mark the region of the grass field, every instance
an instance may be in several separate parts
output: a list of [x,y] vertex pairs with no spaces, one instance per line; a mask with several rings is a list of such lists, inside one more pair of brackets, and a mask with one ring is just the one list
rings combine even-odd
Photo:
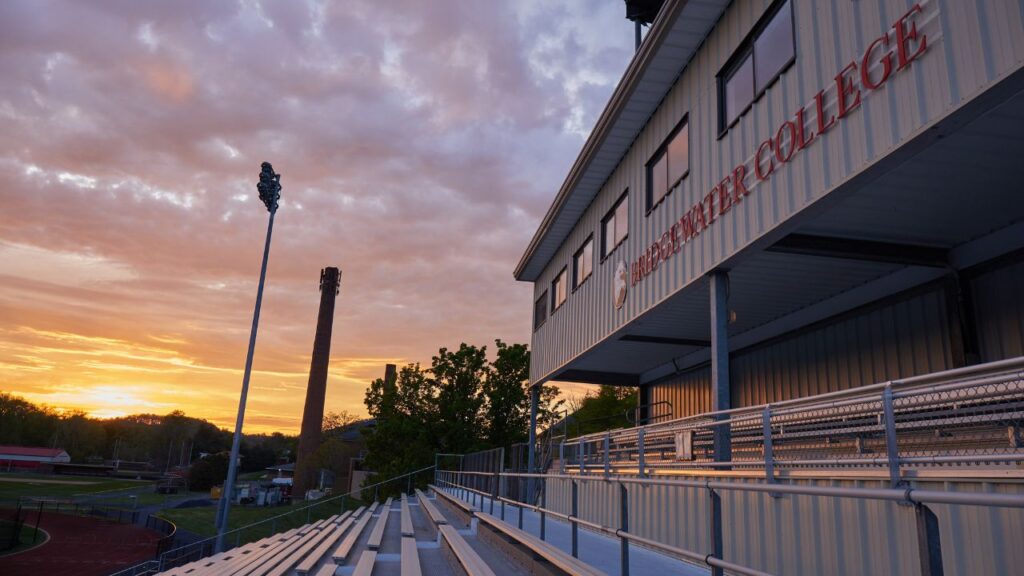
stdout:
[[[22,527],[19,537],[19,544],[13,548],[0,552],[0,559],[4,556],[23,552],[40,545],[44,544],[49,538],[48,534],[43,530],[39,529],[38,537],[36,537],[36,530],[34,526],[26,524]],[[34,538],[37,541],[33,542]]]
[[[308,515],[306,510],[300,510],[306,503],[297,503],[291,506],[257,507],[232,506],[229,516],[229,529],[234,529],[277,516],[286,515],[275,522],[269,522],[245,531],[240,534],[239,542],[244,543],[254,541],[270,535],[275,532],[280,532],[340,513],[340,502],[334,501],[310,509]],[[190,531],[201,535],[212,536],[216,534],[214,522],[216,506],[199,508],[171,509],[162,511],[158,515],[174,523],[178,528]],[[363,503],[350,498],[346,502],[346,509],[355,509]]]
[[142,487],[152,484],[152,481],[144,481],[95,477],[89,477],[54,475],[20,474],[1,473],[0,478],[0,500],[16,500],[21,497],[35,497],[70,498],[75,496]]

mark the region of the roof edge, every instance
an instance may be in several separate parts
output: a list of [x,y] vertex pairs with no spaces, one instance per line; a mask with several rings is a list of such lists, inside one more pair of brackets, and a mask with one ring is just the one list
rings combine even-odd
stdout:
[[557,218],[586,168],[607,137],[608,133],[621,113],[654,55],[663,42],[670,29],[669,23],[674,22],[689,0],[668,0],[662,7],[650,30],[643,40],[587,139],[579,155],[570,169],[568,175],[517,265],[514,272],[515,279],[519,281],[535,281],[538,275],[525,276],[525,270],[533,259],[540,244],[547,235],[552,224]]

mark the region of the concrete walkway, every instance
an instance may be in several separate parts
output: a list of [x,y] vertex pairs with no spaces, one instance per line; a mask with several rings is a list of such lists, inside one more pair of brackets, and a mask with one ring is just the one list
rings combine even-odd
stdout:
[[[632,544],[629,548],[629,576],[648,575],[660,575],[707,576],[711,572],[707,569],[696,566],[667,555]],[[620,543],[619,539],[592,532],[581,527],[578,532],[579,559],[613,576],[621,576],[621,568]],[[571,552],[571,528],[568,523],[548,516],[545,522],[545,541],[566,552]],[[505,504],[505,522],[518,527],[518,514],[523,513],[523,530],[537,537],[540,537],[540,517],[538,513]],[[490,498],[482,496],[482,504],[478,498],[477,503],[481,511],[490,513]],[[500,518],[501,502],[495,502],[493,515]],[[453,490],[445,489],[448,493],[460,497]]]

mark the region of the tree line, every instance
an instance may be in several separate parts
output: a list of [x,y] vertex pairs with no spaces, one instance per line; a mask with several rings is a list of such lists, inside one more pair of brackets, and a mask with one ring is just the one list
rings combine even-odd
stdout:
[[[366,392],[364,403],[377,425],[366,433],[367,454],[364,464],[381,478],[389,478],[432,465],[435,453],[463,454],[494,448],[506,448],[528,441],[530,408],[529,387],[530,352],[525,344],[508,344],[496,339],[494,358],[488,361],[487,347],[463,344],[456,350],[440,349],[427,369],[416,363],[401,367],[395,382],[373,381]],[[601,386],[598,392],[571,399],[570,404],[584,418],[565,427],[570,435],[630,425],[624,414],[636,405],[636,392]],[[557,387],[544,385],[539,393],[538,430],[559,429],[566,414]]]
[[[217,454],[231,449],[231,432],[202,419],[187,416],[182,411],[174,411],[164,415],[140,414],[108,419],[93,418],[79,410],[60,411],[48,406],[35,404],[23,398],[6,393],[0,393],[0,444],[59,448],[67,451],[74,463],[102,463],[112,461],[147,463],[150,469],[164,471],[196,461],[202,453]],[[279,458],[294,454],[298,436],[276,434],[244,434],[241,449],[243,471],[259,470],[277,463]]]

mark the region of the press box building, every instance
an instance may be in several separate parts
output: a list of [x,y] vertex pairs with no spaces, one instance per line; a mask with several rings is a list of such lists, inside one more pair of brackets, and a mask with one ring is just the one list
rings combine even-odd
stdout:
[[1024,4],[1015,0],[667,0],[661,8],[515,270],[516,279],[534,283],[531,382],[570,381],[638,387],[653,419],[780,401],[967,365],[1024,355],[1024,75]]

